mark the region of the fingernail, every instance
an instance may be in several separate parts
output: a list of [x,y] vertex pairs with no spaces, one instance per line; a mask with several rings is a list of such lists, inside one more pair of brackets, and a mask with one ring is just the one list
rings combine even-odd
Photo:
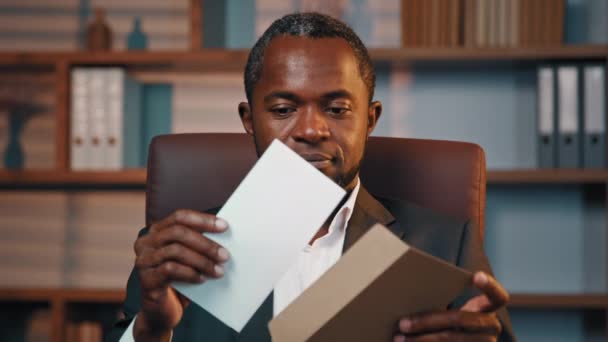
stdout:
[[488,279],[485,273],[481,272],[480,272],[476,274],[477,282],[482,285],[485,285],[488,281]]
[[410,330],[411,326],[411,321],[408,319],[402,319],[400,322],[400,330],[403,332],[407,332]]
[[216,228],[222,231],[227,229],[228,227],[228,223],[224,220],[220,218],[216,218],[215,224]]
[[206,281],[206,277],[205,277],[202,275],[200,275],[199,278],[199,283],[204,283]]
[[228,261],[230,257],[230,255],[228,251],[224,248],[222,247],[223,248],[219,248],[217,253],[218,255],[218,259],[223,262]]
[[224,271],[223,267],[219,265],[215,265],[214,270],[215,274],[219,277],[220,277],[224,275]]
[[404,342],[406,341],[404,336],[400,335],[398,335],[394,337],[394,342]]

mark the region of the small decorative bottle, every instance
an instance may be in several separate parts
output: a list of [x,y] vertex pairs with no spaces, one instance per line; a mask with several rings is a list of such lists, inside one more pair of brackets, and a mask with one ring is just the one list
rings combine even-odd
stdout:
[[101,8],[95,8],[95,17],[93,21],[88,25],[87,32],[87,50],[92,51],[107,51],[111,50],[112,46],[112,31],[107,23],[105,14],[105,10]]
[[139,17],[135,17],[133,23],[133,29],[129,34],[127,40],[127,50],[143,50],[147,48],[147,37],[142,30],[141,24],[141,20]]

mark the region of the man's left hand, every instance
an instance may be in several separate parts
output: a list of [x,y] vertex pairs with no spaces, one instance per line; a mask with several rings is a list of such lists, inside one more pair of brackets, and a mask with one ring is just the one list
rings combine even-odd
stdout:
[[436,341],[496,341],[502,330],[502,326],[495,312],[506,305],[509,299],[507,291],[491,276],[483,272],[478,272],[474,275],[473,283],[483,294],[472,298],[459,310],[451,310],[434,312],[406,317],[398,322],[398,333],[394,338],[394,342],[415,341],[419,342]]

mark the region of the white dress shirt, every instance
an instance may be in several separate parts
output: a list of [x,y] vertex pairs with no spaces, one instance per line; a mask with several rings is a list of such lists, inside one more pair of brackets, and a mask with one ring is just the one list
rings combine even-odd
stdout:
[[312,245],[307,245],[300,253],[297,260],[280,279],[275,286],[274,290],[273,307],[273,315],[276,316],[333,265],[338,261],[342,254],[346,230],[349,221],[352,215],[357,196],[360,186],[360,182],[357,178],[357,184],[346,201],[337,213],[330,224],[327,234],[316,239]]

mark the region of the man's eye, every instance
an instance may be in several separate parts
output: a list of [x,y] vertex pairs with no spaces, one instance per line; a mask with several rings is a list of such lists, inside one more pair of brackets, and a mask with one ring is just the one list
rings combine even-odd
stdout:
[[330,114],[335,115],[341,115],[345,114],[348,110],[348,108],[340,107],[329,107],[327,110]]
[[288,107],[280,107],[276,108],[270,109],[272,110],[270,111],[279,116],[286,116],[294,112],[295,110],[294,108]]

